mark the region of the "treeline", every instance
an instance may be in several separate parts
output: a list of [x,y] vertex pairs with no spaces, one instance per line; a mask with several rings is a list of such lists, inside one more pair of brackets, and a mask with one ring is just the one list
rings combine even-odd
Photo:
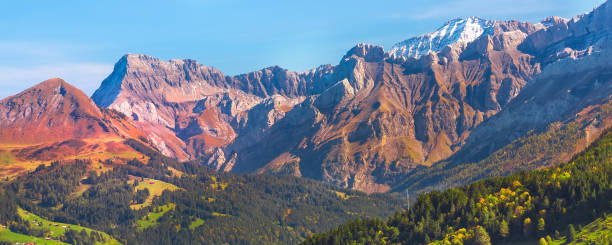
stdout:
[[302,244],[430,244],[496,244],[519,241],[548,242],[550,237],[557,238],[565,236],[571,239],[574,228],[604,215],[612,210],[612,133],[606,132],[600,139],[570,161],[557,167],[484,180],[459,188],[453,188],[443,192],[435,191],[419,196],[411,208],[395,215],[383,224],[379,222],[367,220],[355,221],[326,233],[313,235]]
[[43,165],[39,165],[34,172],[18,178],[10,184],[10,188],[14,193],[18,193],[24,189],[24,198],[40,201],[40,206],[51,207],[57,206],[61,201],[66,199],[69,194],[75,191],[81,178],[84,174],[90,161],[76,160],[74,164],[70,164],[64,165],[59,162],[52,162],[48,168]]

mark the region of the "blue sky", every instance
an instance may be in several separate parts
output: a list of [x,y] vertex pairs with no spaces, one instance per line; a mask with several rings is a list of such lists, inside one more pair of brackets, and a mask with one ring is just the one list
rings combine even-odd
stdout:
[[5,1],[0,9],[0,98],[14,94],[47,78],[60,77],[80,88],[90,95],[111,71],[114,63],[125,53],[145,53],[165,60],[177,58],[192,58],[205,65],[217,67],[230,76],[276,65],[298,71],[309,69],[322,64],[336,64],[348,49],[360,42],[382,45],[387,49],[395,43],[414,36],[435,30],[447,20],[459,17],[475,16],[498,20],[514,19],[535,22],[552,15],[571,17],[591,10],[605,0],[459,0],[321,1],[245,1],[226,0],[126,1],[51,1]]

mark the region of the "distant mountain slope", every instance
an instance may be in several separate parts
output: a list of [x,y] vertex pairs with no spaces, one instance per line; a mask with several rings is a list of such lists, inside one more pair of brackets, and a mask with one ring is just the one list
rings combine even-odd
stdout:
[[544,66],[542,70],[503,111],[478,126],[466,141],[466,145],[455,155],[433,168],[416,171],[406,178],[405,183],[398,186],[396,190],[406,189],[411,192],[435,189],[442,189],[467,183],[483,178],[504,175],[520,170],[533,169],[565,161],[591,143],[603,130],[612,126],[612,116],[609,111],[612,106],[612,80],[611,40],[612,6],[607,2],[588,14],[569,20],[558,19],[547,28],[530,35],[519,48],[534,52],[536,59],[541,60]]
[[[558,237],[570,234],[570,225],[577,227],[601,217],[612,211],[610,204],[612,197],[612,131],[607,131],[589,147],[568,162],[558,166],[537,171],[525,172],[509,176],[483,180],[458,188],[452,188],[443,192],[435,191],[419,196],[411,208],[397,214],[386,222],[379,219],[369,219],[357,220],[323,234],[318,234],[305,240],[304,244],[493,244],[536,244],[538,240],[547,236]],[[607,242],[610,238],[599,240]]]
[[99,159],[117,157],[134,158],[143,156],[121,142],[128,138],[141,138],[145,135],[133,126],[129,120],[119,113],[105,109],[100,109],[81,91],[60,79],[56,78],[45,81],[16,95],[0,100],[0,157],[0,171],[5,175],[11,175],[27,169],[32,169],[44,161],[59,160],[70,158],[77,158],[85,156]]

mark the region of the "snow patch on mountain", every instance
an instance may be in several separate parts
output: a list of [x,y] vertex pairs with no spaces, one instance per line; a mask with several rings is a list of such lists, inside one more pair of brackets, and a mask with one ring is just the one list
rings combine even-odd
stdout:
[[475,40],[484,34],[493,34],[495,21],[486,20],[476,17],[471,17],[467,18],[461,18],[452,20],[447,22],[437,30],[431,33],[416,37],[411,38],[396,44],[388,52],[397,57],[407,57],[418,58],[428,54],[431,52],[438,52],[447,46],[456,44],[461,45],[465,45]]

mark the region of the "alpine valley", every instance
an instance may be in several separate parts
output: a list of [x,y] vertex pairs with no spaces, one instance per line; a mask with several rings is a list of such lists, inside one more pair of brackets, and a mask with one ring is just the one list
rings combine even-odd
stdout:
[[387,50],[379,46],[360,43],[349,50],[336,65],[323,65],[309,71],[295,72],[276,66],[232,77],[191,59],[166,61],[144,54],[128,54],[117,60],[113,70],[91,97],[62,79],[55,77],[0,101],[0,244],[26,243],[51,244],[535,244],[611,244],[612,219],[607,214],[612,211],[612,171],[612,1],[606,1],[592,11],[569,19],[550,17],[539,23],[489,20],[473,17],[450,20],[433,32],[401,41]]

